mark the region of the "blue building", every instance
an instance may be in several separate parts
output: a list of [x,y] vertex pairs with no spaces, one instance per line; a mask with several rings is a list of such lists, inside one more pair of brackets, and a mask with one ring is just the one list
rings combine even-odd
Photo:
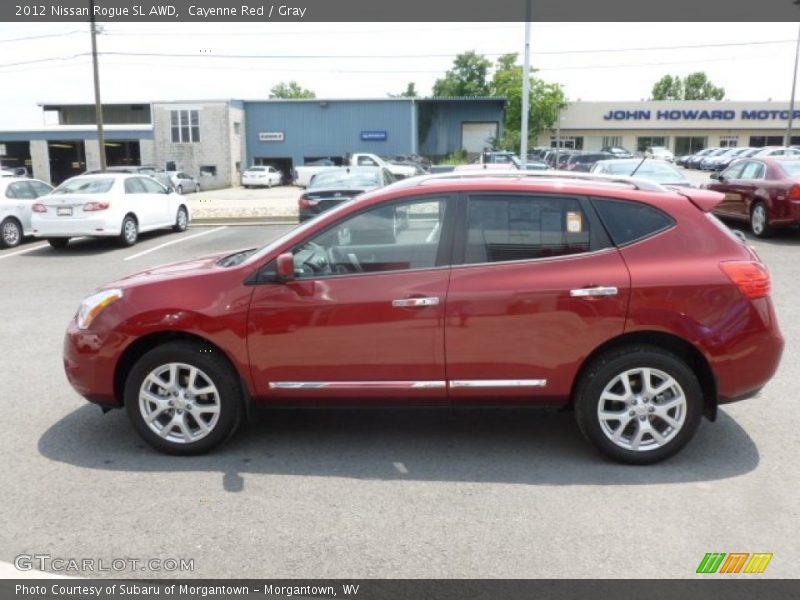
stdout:
[[400,98],[339,100],[329,99],[267,100],[245,101],[246,157],[249,164],[272,164],[287,173],[292,166],[302,165],[323,158],[338,160],[350,153],[367,152],[383,156],[418,154],[437,160],[461,148],[477,154],[502,135],[506,100],[498,97],[483,98]]

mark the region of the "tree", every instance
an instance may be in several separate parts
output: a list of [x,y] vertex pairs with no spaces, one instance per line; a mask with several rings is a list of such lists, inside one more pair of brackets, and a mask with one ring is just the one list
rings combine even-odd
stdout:
[[316,94],[312,91],[304,88],[295,81],[290,81],[288,82],[280,82],[271,88],[269,98],[286,99],[309,98],[315,98]]
[[390,93],[387,95],[391,98],[405,98],[403,97],[411,98],[415,98],[418,96],[416,88],[414,82],[409,82],[405,91],[398,94],[394,94]]
[[491,66],[491,61],[473,51],[468,51],[456,56],[452,69],[446,72],[444,78],[437,79],[433,87],[433,95],[443,97],[474,96],[485,96],[490,94],[490,86],[487,80],[488,71]]
[[694,72],[681,79],[679,76],[664,75],[652,88],[652,96],[654,100],[722,100],[726,94],[724,89],[713,84],[704,72]]
[[[521,139],[522,107],[523,67],[517,63],[518,55],[513,53],[504,55],[498,58],[491,84],[491,93],[498,96],[505,96],[508,100],[506,111],[504,138],[498,144],[508,150],[519,151]],[[528,127],[529,139],[535,139],[541,131],[552,128],[558,118],[559,110],[567,105],[567,100],[560,84],[549,83],[535,77],[530,77],[529,114]]]

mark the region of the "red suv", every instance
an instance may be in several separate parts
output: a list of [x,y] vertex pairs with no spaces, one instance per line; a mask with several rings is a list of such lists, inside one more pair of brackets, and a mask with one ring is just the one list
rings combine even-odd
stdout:
[[230,437],[253,403],[285,406],[390,403],[411,404],[573,406],[582,433],[608,456],[627,463],[652,463],[674,454],[691,439],[703,414],[713,421],[719,404],[754,396],[775,373],[784,346],[770,297],[770,276],[756,254],[709,214],[723,195],[698,189],[668,190],[652,183],[617,177],[524,173],[432,176],[406,180],[340,205],[261,248],[151,269],[108,285],[84,301],[65,335],[64,362],[69,381],[80,394],[106,408],[124,406],[140,435],[158,450],[179,455],[208,451]]

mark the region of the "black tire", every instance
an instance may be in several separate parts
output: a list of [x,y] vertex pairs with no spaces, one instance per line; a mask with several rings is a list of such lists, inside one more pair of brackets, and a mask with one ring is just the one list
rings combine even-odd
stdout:
[[[617,349],[601,355],[590,364],[582,375],[575,392],[575,411],[578,425],[583,435],[603,453],[619,462],[640,465],[656,463],[674,455],[690,441],[700,422],[703,406],[703,393],[697,377],[684,361],[673,354],[654,346],[636,345]],[[685,402],[682,409],[675,408],[673,413],[666,415],[677,423],[682,416],[682,423],[678,428],[671,427],[656,414],[652,414],[658,407],[672,398],[674,387],[653,398],[644,393],[637,396],[635,369],[650,368],[657,381],[659,372],[671,378],[682,392]],[[604,391],[620,376],[627,371],[633,371],[631,387],[635,404],[605,400],[604,407],[623,416],[618,420],[609,419],[604,426],[598,414],[599,407]],[[642,437],[642,443],[650,444],[649,448],[631,449],[632,443],[642,427],[651,428],[668,441],[660,445],[654,436],[646,430]],[[616,423],[614,434],[622,432],[620,443],[614,442],[604,428],[612,429],[610,423]],[[644,440],[646,434],[650,439]]]
[[138,240],[138,224],[135,218],[131,215],[127,215],[123,220],[120,234],[118,238],[119,244],[125,247],[129,247],[135,245]]
[[47,240],[51,247],[55,249],[64,249],[68,246],[69,242],[69,238],[48,238]]
[[[767,207],[764,203],[759,201],[752,206],[750,220],[751,230],[755,236],[762,239],[770,237],[774,234],[774,230],[769,221],[769,212]],[[758,217],[759,210],[763,215],[763,217]]]
[[184,206],[180,206],[177,211],[175,224],[172,229],[176,232],[182,232],[186,230],[188,226],[188,211]]
[[[170,342],[156,348],[146,354],[134,365],[127,378],[124,391],[124,401],[127,413],[136,431],[152,447],[164,453],[176,455],[194,455],[208,452],[228,439],[235,431],[240,423],[242,415],[242,392],[237,374],[224,357],[213,347],[199,343],[183,342]],[[214,398],[219,409],[218,417],[208,433],[196,441],[181,442],[169,439],[174,428],[168,430],[164,438],[147,424],[138,396],[147,376],[156,370],[170,363],[179,363],[199,369],[204,375],[203,379],[215,386],[218,393]],[[162,417],[155,419],[155,427],[167,428],[171,418],[183,419],[187,426],[197,428],[198,424],[191,410],[185,409],[184,416],[176,416],[178,408],[171,408],[172,413],[165,411]],[[190,402],[201,403],[196,396]]]
[[14,218],[8,218],[0,224],[0,248],[12,248],[18,246],[21,242],[23,238],[23,231],[20,223]]
[[182,185],[178,185],[176,189],[177,193],[180,195],[184,194],[183,193],[183,189]]

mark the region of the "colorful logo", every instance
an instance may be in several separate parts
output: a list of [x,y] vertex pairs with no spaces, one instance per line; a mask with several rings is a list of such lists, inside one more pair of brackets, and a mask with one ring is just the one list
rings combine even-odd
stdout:
[[737,574],[741,573],[752,574],[759,574],[764,572],[773,556],[773,553],[706,553],[704,557],[697,568],[696,573],[709,574],[717,573],[722,574]]

